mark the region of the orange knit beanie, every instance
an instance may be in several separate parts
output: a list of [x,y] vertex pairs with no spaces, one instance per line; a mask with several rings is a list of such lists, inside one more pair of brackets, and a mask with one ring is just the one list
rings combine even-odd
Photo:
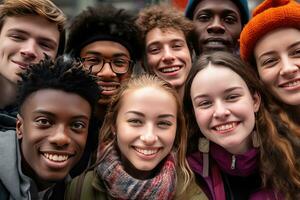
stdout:
[[251,62],[253,58],[253,53],[255,46],[259,39],[269,32],[278,28],[285,27],[292,27],[300,29],[300,4],[292,0],[266,0],[258,6],[253,12],[253,16],[243,29],[240,36],[240,54],[242,59],[247,62]]

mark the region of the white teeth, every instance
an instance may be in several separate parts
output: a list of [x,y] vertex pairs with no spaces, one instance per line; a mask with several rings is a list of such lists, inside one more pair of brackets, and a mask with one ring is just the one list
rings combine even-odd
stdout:
[[297,85],[300,84],[300,81],[298,80],[296,81],[290,82],[286,84],[283,85],[283,87],[292,87]]
[[235,125],[235,123],[229,123],[231,124],[227,124],[215,127],[217,131],[224,131],[230,129],[232,129]]
[[165,73],[168,72],[172,72],[177,71],[181,68],[179,67],[171,67],[167,68],[164,68],[160,70]]
[[210,41],[208,42],[207,43],[207,44],[214,45],[223,45],[223,42],[219,41]]
[[153,149],[149,150],[145,149],[135,148],[138,152],[143,154],[146,155],[152,155],[158,152],[158,149]]
[[117,88],[117,86],[101,86],[103,90],[108,91],[116,90]]
[[43,155],[48,159],[52,161],[58,162],[62,162],[67,160],[68,158],[68,156],[66,155],[62,155],[54,154],[44,153]]

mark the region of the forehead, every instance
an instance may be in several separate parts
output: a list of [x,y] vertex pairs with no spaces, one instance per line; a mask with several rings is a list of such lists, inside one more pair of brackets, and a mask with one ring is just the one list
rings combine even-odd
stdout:
[[194,94],[192,93],[196,91],[200,91],[211,92],[220,90],[222,91],[230,87],[239,87],[248,88],[245,82],[240,75],[235,72],[229,68],[224,66],[218,65],[209,64],[209,65],[197,73],[192,83],[191,88],[191,93]]
[[37,110],[41,110],[50,112],[54,114],[69,113],[76,115],[88,115],[91,111],[91,107],[88,101],[76,94],[54,89],[43,89],[36,91],[31,94],[27,96],[21,107],[21,112],[24,114],[33,112]]
[[221,13],[226,11],[230,11],[235,13],[239,15],[240,17],[240,11],[236,4],[231,0],[201,0],[197,5],[194,11],[194,15],[201,11],[207,10],[208,11],[212,12]]
[[[121,109],[127,110],[134,109],[148,110],[152,112],[157,112],[155,111],[164,112],[169,112],[170,110],[175,113],[177,110],[177,106],[175,98],[172,94],[160,88],[149,86],[147,87],[139,88],[127,90],[125,94],[124,92],[122,99]],[[159,105],[156,107],[149,107],[149,105]]]
[[130,55],[128,49],[121,44],[117,42],[111,41],[97,41],[90,43],[83,48],[80,53],[81,58],[82,57],[89,54],[94,55],[92,54],[99,55],[106,57],[111,57],[121,55],[128,56],[126,57],[130,58]]
[[147,33],[146,37],[146,41],[147,45],[152,43],[155,42],[165,41],[179,40],[186,41],[185,35],[184,34],[182,30],[180,30],[173,28],[162,28],[164,29],[158,28],[154,28]]
[[1,29],[1,32],[6,32],[12,30],[17,30],[27,34],[34,37],[51,40],[57,43],[58,45],[60,35],[57,24],[49,21],[45,18],[37,15],[27,15],[23,16],[16,16],[6,17],[4,21],[3,25]]
[[[266,34],[259,39],[255,46],[254,51],[255,54],[259,54],[270,51],[270,52],[274,50],[274,51],[278,49],[279,50],[283,49],[286,50],[291,47],[295,44],[299,44],[300,42],[300,30],[295,28],[285,27],[281,27],[283,28],[278,28],[271,31]],[[278,38],[283,38],[279,40],[278,39]]]

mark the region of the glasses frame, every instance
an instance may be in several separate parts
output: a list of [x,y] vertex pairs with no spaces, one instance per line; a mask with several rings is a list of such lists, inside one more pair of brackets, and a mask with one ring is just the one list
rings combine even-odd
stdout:
[[103,63],[99,70],[95,72],[92,71],[92,68],[95,66],[99,65],[99,63],[97,64],[92,65],[88,66],[84,64],[87,58],[90,58],[88,57],[85,57],[81,58],[81,61],[83,65],[88,67],[88,69],[92,74],[96,74],[100,72],[103,68],[106,63],[108,63],[110,67],[111,70],[116,74],[124,74],[128,72],[130,68],[131,69],[134,66],[135,62],[133,60],[121,58],[129,62],[128,67],[126,71],[121,73],[115,71],[113,66],[112,65],[112,61],[115,59],[107,59],[103,57],[100,57],[103,59]]

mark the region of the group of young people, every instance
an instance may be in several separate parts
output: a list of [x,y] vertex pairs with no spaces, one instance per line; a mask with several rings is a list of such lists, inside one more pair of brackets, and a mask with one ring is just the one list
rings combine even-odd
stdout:
[[257,200],[264,199],[279,200],[300,198],[300,65],[300,4],[293,0],[264,0],[255,10],[250,18],[247,0],[189,0],[184,14],[168,5],[154,5],[144,8],[136,16],[126,10],[107,5],[88,7],[67,23],[66,18],[61,10],[49,0],[5,0],[0,6],[0,154],[0,199],[166,199]]

